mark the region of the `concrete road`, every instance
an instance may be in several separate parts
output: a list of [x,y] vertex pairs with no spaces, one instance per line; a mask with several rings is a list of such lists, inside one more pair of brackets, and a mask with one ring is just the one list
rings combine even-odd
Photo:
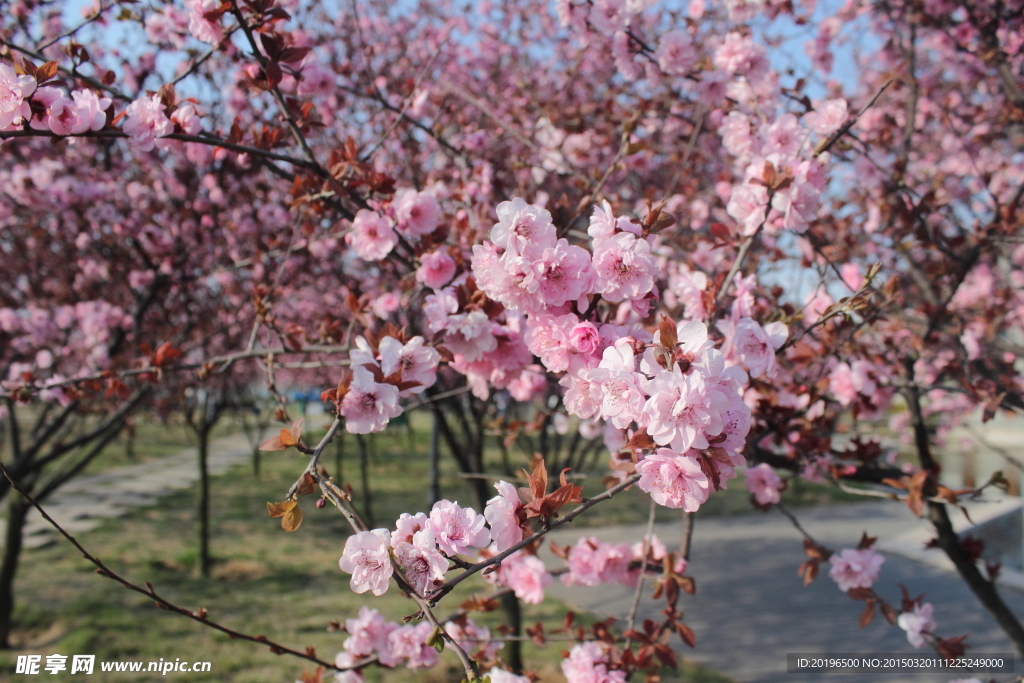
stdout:
[[[966,676],[954,674],[786,674],[786,653],[929,653],[913,649],[900,628],[890,625],[879,616],[866,629],[857,628],[863,604],[847,597],[827,575],[827,565],[814,583],[805,587],[796,570],[805,558],[800,534],[780,512],[759,514],[696,520],[689,574],[697,580],[697,595],[681,597],[686,621],[696,633],[697,649],[678,644],[680,653],[740,681],[750,683],[895,682],[943,683]],[[915,596],[923,592],[935,608],[938,633],[946,637],[969,633],[970,653],[1013,652],[1008,640],[955,573],[889,553],[875,588],[897,606],[902,582]],[[922,524],[902,504],[871,502],[795,511],[805,529],[821,543],[832,548],[855,547],[863,530],[882,539],[898,537]],[[618,585],[593,588],[564,587],[558,580],[549,592],[580,609],[621,618],[628,612],[634,590]],[[592,531],[604,541],[634,543],[645,535],[643,526],[624,526]],[[1014,611],[1024,619],[1024,592],[1004,587],[1003,595]],[[678,544],[680,526],[660,525],[655,532],[670,546]],[[592,530],[567,530],[552,534],[560,544],[569,543]],[[645,598],[639,617],[657,618],[660,606]],[[544,558],[552,568],[562,562],[549,555]],[[1013,674],[1001,674],[997,680],[1012,680]],[[1015,671],[1024,671],[1019,661]]]

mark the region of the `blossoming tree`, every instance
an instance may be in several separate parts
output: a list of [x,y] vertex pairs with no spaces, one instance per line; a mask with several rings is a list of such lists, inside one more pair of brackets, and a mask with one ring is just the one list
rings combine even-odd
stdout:
[[[515,604],[540,602],[555,573],[567,584],[625,583],[641,595],[649,577],[666,603],[662,621],[565,628],[573,643],[561,667],[568,681],[625,681],[676,663],[669,637],[696,645],[678,602],[696,583],[687,575],[688,541],[671,551],[650,532],[634,547],[585,538],[557,551],[567,565],[558,571],[536,557],[542,537],[617,494],[639,489],[654,505],[683,510],[686,521],[743,469],[753,505],[769,510],[791,477],[886,488],[936,527],[936,543],[1022,654],[1024,630],[998,594],[995,568],[953,532],[949,509],[977,489],[954,491],[941,484],[934,448],[962,415],[1023,408],[1018,360],[1024,284],[1021,238],[1024,5],[1018,2],[861,1],[692,0],[684,10],[637,0],[392,7],[388,3],[306,4],[292,0],[241,0],[94,4],[74,21],[62,3],[8,2],[0,28],[0,117],[4,282],[0,311],[8,430],[16,432],[15,405],[47,407],[70,396],[114,400],[174,373],[197,373],[196,380],[258,366],[288,425],[285,386],[318,385],[335,420],[314,446],[296,421],[263,446],[305,452],[310,462],[270,511],[289,531],[301,524],[301,495],[335,507],[352,525],[338,562],[359,595],[399,590],[415,603],[413,619],[401,627],[368,605],[345,624],[349,636],[334,662],[272,644],[358,682],[367,667],[432,667],[440,649],[455,651],[469,680],[523,681],[516,643],[474,622],[465,607],[446,620],[434,612],[461,581],[480,573]],[[340,429],[358,435],[380,432],[404,411],[432,410],[440,436],[465,473],[486,474],[486,452],[521,440],[537,452],[520,481],[474,479],[475,507],[447,500],[371,529],[319,460]],[[874,587],[884,560],[867,535],[836,553],[806,536],[800,574],[812,582],[825,562],[838,588],[866,604],[862,625],[879,612],[916,646],[963,653],[964,638],[941,635],[929,604],[906,595],[893,605]],[[901,465],[877,441],[832,439],[852,422],[906,433],[913,461]],[[132,290],[137,301],[179,312],[170,327],[129,324],[111,312]],[[565,473],[591,464],[596,453],[611,476],[607,491],[587,498]],[[795,28],[812,35],[798,57],[782,36]],[[112,328],[128,350],[118,355],[103,351]],[[35,265],[60,253],[64,271]],[[211,356],[209,335],[232,341]],[[502,432],[490,447],[485,427]],[[832,73],[839,54],[848,73]]]

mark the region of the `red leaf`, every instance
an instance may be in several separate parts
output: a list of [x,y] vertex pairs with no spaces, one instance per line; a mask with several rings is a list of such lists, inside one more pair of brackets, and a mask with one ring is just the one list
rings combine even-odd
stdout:
[[695,649],[696,641],[692,629],[682,622],[675,622],[675,628],[682,641],[690,647]]
[[626,445],[626,449],[634,450],[638,449],[649,450],[654,449],[658,447],[657,443],[647,434],[646,430],[639,430],[632,436]]
[[860,617],[859,624],[860,628],[863,628],[870,624],[875,615],[875,601],[869,600],[866,604],[865,608]]
[[266,79],[270,88],[276,88],[281,81],[283,76],[279,63],[271,60],[266,63],[265,70]]

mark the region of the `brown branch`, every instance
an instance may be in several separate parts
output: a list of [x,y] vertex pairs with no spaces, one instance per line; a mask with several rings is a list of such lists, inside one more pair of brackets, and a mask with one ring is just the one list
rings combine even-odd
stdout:
[[848,121],[838,130],[834,133],[821,145],[815,151],[813,156],[816,157],[826,152],[844,135],[854,126],[862,115],[871,107],[872,107],[882,94],[892,83],[893,79],[889,77],[875,93],[871,99],[857,112],[853,118]]
[[59,525],[40,505],[31,495],[24,491],[13,480],[5,467],[0,462],[0,471],[14,489],[26,499],[41,515],[50,524],[66,539],[79,550],[84,558],[97,567],[96,573],[122,584],[124,588],[143,595],[154,600],[158,608],[177,613],[226,634],[229,638],[257,643],[266,646],[275,654],[286,654],[301,658],[335,671],[344,671],[362,667],[372,662],[361,662],[356,666],[344,668],[318,658],[309,651],[304,652],[292,649],[268,639],[263,635],[252,636],[229,628],[207,618],[205,610],[192,611],[171,602],[157,593],[150,583],[146,583],[144,588],[132,583],[112,570],[101,560],[90,553],[70,534]]
[[435,604],[452,590],[460,583],[471,576],[488,567],[499,563],[517,551],[541,538],[551,531],[571,522],[584,511],[630,487],[640,479],[641,474],[634,474],[622,482],[598,495],[585,501],[562,518],[549,524],[546,528],[529,536],[505,551],[475,564],[469,569],[447,581],[430,594],[429,599],[431,604]]
[[[998,593],[994,582],[985,578],[975,563],[969,559],[950,520],[945,504],[928,501],[928,518],[936,529],[938,546],[944,551],[968,586],[1010,639],[1019,653],[1024,654],[1024,629]],[[907,402],[921,467],[932,472],[937,471],[937,465],[931,452],[929,432],[922,413],[920,389],[911,383],[903,392]],[[906,371],[912,378],[914,361],[909,355],[905,360]]]

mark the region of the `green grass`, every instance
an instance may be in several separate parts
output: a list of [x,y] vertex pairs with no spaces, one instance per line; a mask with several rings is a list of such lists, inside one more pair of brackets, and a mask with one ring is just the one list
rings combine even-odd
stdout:
[[[364,603],[377,608],[389,619],[397,620],[416,611],[414,604],[393,588],[382,598],[354,595],[336,564],[349,531],[341,515],[331,508],[315,509],[312,495],[300,501],[306,519],[298,531],[287,535],[266,513],[266,502],[280,500],[305,465],[305,457],[292,451],[264,454],[262,476],[258,481],[247,467],[213,479],[213,551],[216,561],[213,580],[195,576],[197,529],[194,492],[184,491],[169,495],[153,507],[132,509],[127,517],[109,521],[79,538],[87,549],[137,585],[149,580],[166,599],[190,609],[207,608],[211,619],[249,634],[261,634],[299,650],[313,644],[321,658],[332,660],[346,636],[326,630],[328,623],[351,617]],[[152,601],[102,577],[67,543],[63,541],[42,549],[24,551],[17,582],[16,651],[0,653],[0,672],[12,672],[17,654],[96,654],[98,661],[180,659],[212,661],[209,674],[176,674],[191,681],[230,681],[234,683],[294,681],[307,666],[302,660],[277,656],[251,643],[237,642],[184,617],[156,609]],[[426,421],[416,416],[412,435],[400,429],[374,437],[370,465],[371,509],[376,525],[391,526],[400,512],[426,509]],[[137,435],[135,458],[151,458],[189,446],[178,428],[145,427]],[[426,672],[368,670],[369,681],[451,681],[463,678],[456,659],[446,652],[442,666]],[[630,491],[604,505],[602,516],[590,523],[629,523],[645,520],[648,508],[640,491]],[[553,642],[543,648],[525,643],[524,660],[546,681],[561,681],[558,666],[565,643]],[[362,508],[358,454],[354,437],[346,434],[341,451],[341,478],[352,485]],[[524,624],[543,622],[549,631],[561,625],[565,607],[550,600],[539,606],[524,606]],[[474,504],[467,482],[459,478],[445,453],[441,494],[468,504]],[[684,662],[678,675],[666,670],[664,681],[722,683],[728,680],[705,668]],[[476,576],[462,584],[438,611],[446,614],[473,593],[486,594],[493,589]],[[97,664],[94,681],[156,681],[168,678],[152,674],[101,673]],[[101,469],[129,461],[116,448],[96,466]],[[336,475],[339,451],[332,445],[323,458],[325,466]],[[493,628],[502,622],[500,612],[472,616]],[[600,490],[599,478],[587,479],[588,489]],[[312,418],[307,423],[316,428],[324,418]],[[66,672],[46,679],[70,680]]]

